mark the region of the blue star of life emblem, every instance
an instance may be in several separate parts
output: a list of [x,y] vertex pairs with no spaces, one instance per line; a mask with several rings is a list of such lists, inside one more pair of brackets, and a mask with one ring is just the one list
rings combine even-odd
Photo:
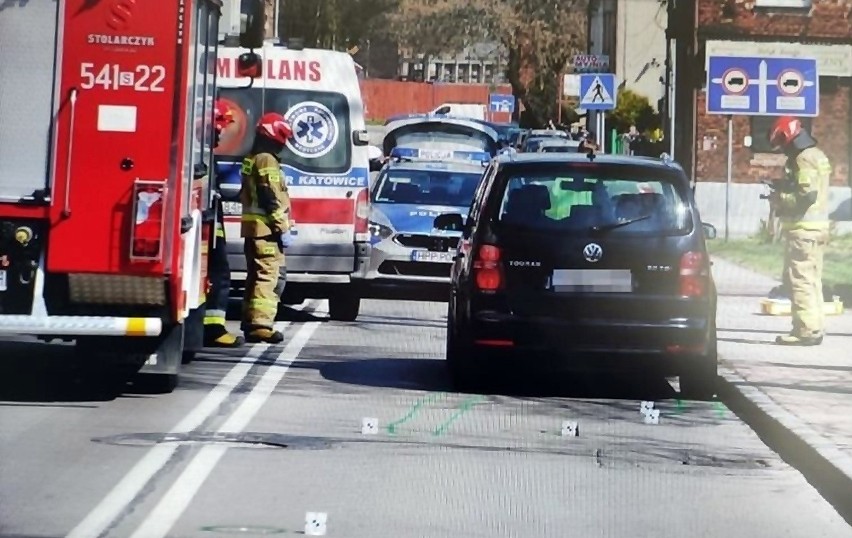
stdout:
[[294,136],[288,143],[288,148],[297,155],[306,158],[315,158],[325,155],[334,149],[338,140],[339,132],[337,120],[333,113],[325,106],[317,102],[304,102],[296,105],[286,112],[285,117],[294,128]]

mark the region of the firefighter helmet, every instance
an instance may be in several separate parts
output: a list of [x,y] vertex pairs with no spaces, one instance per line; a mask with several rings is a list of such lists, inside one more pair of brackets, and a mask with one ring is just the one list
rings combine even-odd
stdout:
[[233,113],[229,106],[221,100],[217,99],[214,103],[214,126],[217,132],[221,132],[223,130],[229,125],[235,121]]
[[258,122],[257,127],[258,134],[283,145],[292,135],[292,129],[280,113],[270,112],[263,115]]
[[803,130],[802,122],[797,118],[790,116],[782,116],[777,119],[768,133],[768,140],[771,146],[776,149],[784,147],[791,143]]

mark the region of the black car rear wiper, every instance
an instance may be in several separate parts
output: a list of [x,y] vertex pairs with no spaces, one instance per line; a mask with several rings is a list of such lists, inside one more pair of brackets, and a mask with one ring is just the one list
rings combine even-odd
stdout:
[[625,226],[632,224],[636,222],[643,221],[651,218],[653,216],[650,214],[618,222],[611,223],[602,225],[596,225],[591,227],[590,229],[595,232],[603,232],[608,231]]

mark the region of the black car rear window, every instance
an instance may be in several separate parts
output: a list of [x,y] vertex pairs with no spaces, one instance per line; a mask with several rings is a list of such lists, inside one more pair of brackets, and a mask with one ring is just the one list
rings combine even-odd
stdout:
[[510,167],[496,183],[498,196],[491,199],[499,203],[496,217],[499,224],[530,230],[549,232],[590,230],[607,226],[611,234],[658,235],[676,235],[688,233],[691,229],[691,215],[685,192],[678,178],[669,173],[641,167],[596,165],[589,163],[574,163],[543,169],[527,166],[514,171]]

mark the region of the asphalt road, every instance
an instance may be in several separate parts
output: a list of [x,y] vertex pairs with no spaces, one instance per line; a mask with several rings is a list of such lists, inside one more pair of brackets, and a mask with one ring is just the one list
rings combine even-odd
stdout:
[[[675,386],[655,377],[516,380],[520,388],[494,387],[499,396],[452,393],[443,366],[445,304],[369,301],[356,323],[327,322],[324,302],[306,303],[289,315],[287,346],[245,348],[242,353],[209,353],[187,367],[179,388],[171,395],[151,395],[103,381],[99,392],[68,348],[4,342],[0,364],[0,534],[27,536],[207,537],[303,534],[306,512],[327,513],[326,535],[344,537],[557,537],[665,537],[669,536],[830,537],[852,536],[852,530],[806,480],[769,449],[721,403],[679,401]],[[639,412],[640,400],[655,400],[661,412],[659,425],[645,425]],[[578,421],[579,437],[561,437],[562,421]],[[364,417],[378,419],[376,434],[361,433]]]

